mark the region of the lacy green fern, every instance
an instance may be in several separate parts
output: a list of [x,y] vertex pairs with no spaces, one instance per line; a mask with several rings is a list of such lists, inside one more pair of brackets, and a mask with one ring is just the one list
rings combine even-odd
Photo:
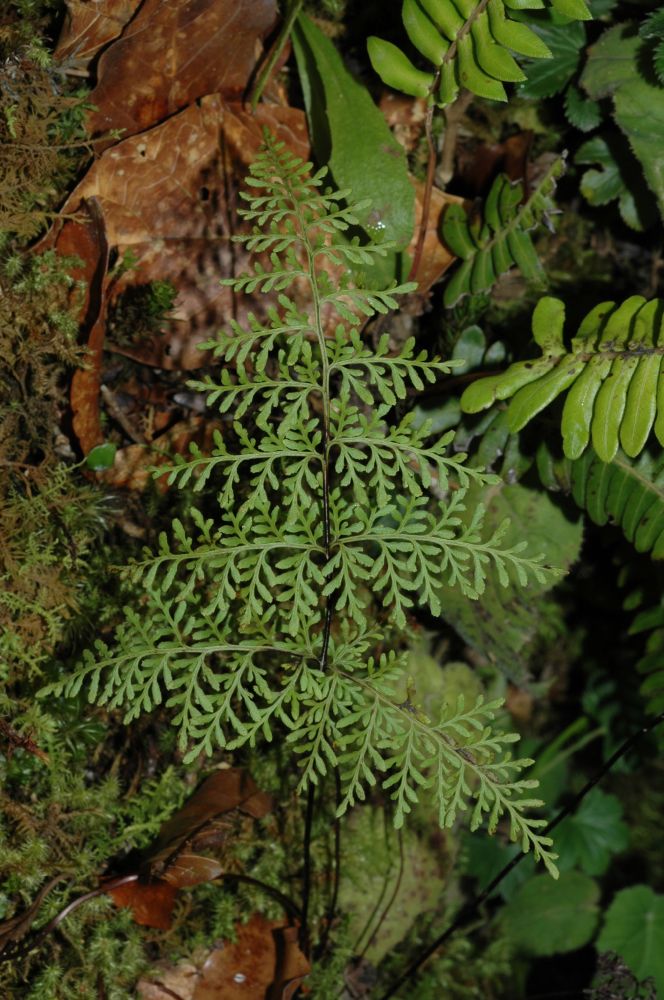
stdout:
[[579,458],[591,442],[600,462],[611,463],[621,445],[628,457],[636,457],[644,449],[652,428],[660,444],[664,444],[664,397],[662,376],[664,351],[661,334],[664,301],[634,295],[618,306],[613,302],[603,302],[594,307],[583,320],[569,351],[563,343],[564,303],[548,296],[540,300],[532,316],[533,338],[543,352],[539,359],[514,363],[506,372],[477,381],[464,392],[460,403],[465,412],[478,412],[498,400],[511,398],[507,419],[510,430],[516,432],[569,388],[562,415],[563,448],[569,459]]
[[454,254],[462,260],[445,289],[444,301],[447,307],[452,307],[463,295],[480,293],[489,290],[500,275],[516,264],[527,279],[542,283],[542,269],[528,232],[554,209],[552,198],[557,179],[563,171],[564,160],[555,161],[530,196],[523,203],[523,184],[511,184],[506,175],[499,175],[495,180],[484,204],[481,218],[469,219],[463,207],[457,203],[449,205],[444,214],[442,227],[443,239]]
[[[435,68],[433,73],[417,69],[402,50],[386,40],[373,36],[368,39],[368,51],[374,69],[387,85],[413,96],[428,97],[440,106],[446,106],[456,98],[460,88],[465,88],[480,97],[503,101],[508,100],[503,83],[523,81],[526,77],[511,53],[515,52],[533,58],[551,58],[551,52],[542,39],[527,25],[510,18],[511,11],[544,7],[542,0],[416,0],[403,0],[402,17],[405,30],[413,46]],[[583,0],[551,0],[551,9],[571,20],[590,19],[592,15]]]
[[[539,832],[545,821],[526,817],[535,783],[520,775],[530,761],[512,758],[509,749],[517,737],[489,728],[499,703],[449,706],[443,717],[430,721],[409,698],[399,635],[414,604],[440,614],[440,584],[456,584],[470,600],[481,595],[489,565],[506,581],[508,566],[523,581],[546,578],[551,570],[523,554],[524,544],[501,548],[504,527],[483,538],[483,508],[461,520],[468,483],[496,481],[448,452],[450,436],[431,442],[428,427],[415,429],[409,414],[397,420],[393,405],[452,369],[451,363],[427,359],[410,340],[394,354],[385,335],[375,349],[361,340],[359,328],[366,317],[389,311],[413,284],[380,291],[352,287],[349,270],[367,266],[388,247],[360,244],[346,235],[357,223],[356,208],[343,207],[345,194],[322,189],[323,170],[308,179],[306,165],[269,137],[252,168],[244,213],[255,229],[241,240],[258,256],[253,271],[230,282],[238,292],[276,294],[280,308],[269,307],[265,323],[253,317],[246,329],[235,324],[208,347],[227,365],[220,376],[192,383],[218,409],[233,415],[232,431],[217,435],[212,455],[194,449],[170,470],[171,485],[217,486],[217,504],[213,518],[192,507],[190,528],[176,520],[171,537],[162,536],[158,552],[136,568],[148,596],[145,607],[130,609],[112,647],[99,642],[72,676],[49,688],[76,693],[85,683],[93,700],[125,708],[128,721],[166,699],[190,760],[200,753],[271,739],[275,725],[284,730],[302,766],[302,789],[332,768],[340,769],[344,810],[379,782],[394,800],[397,827],[425,788],[435,800],[441,824],[450,826],[461,811],[471,807],[473,828],[486,817],[493,831],[502,815],[509,818],[511,833],[555,871],[549,839]],[[285,293],[294,284],[309,289],[305,307]],[[442,503],[428,489],[434,482]]]

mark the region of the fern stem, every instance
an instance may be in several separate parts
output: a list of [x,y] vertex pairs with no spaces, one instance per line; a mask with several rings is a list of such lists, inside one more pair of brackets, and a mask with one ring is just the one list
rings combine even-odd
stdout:
[[278,35],[270,50],[264,65],[257,78],[250,99],[251,108],[254,113],[259,101],[280,56],[287,42],[295,21],[302,6],[303,0],[292,0]]
[[397,836],[399,852],[399,861],[396,879],[393,886],[392,891],[380,914],[379,918],[371,934],[367,940],[358,958],[363,958],[371,945],[393,906],[399,892],[402,882],[405,864],[403,830],[399,829],[397,832]]
[[300,947],[305,954],[309,954],[309,935],[308,920],[311,883],[311,840],[315,799],[315,785],[310,782],[307,794],[307,805],[305,819],[305,827],[303,845],[304,860],[300,935]]
[[[415,975],[422,966],[452,935],[469,921],[509,873],[526,858],[526,854],[522,852],[518,854],[507,863],[488,885],[462,908],[449,926],[428,946],[427,946],[378,1000],[389,1000],[396,995],[402,986]],[[547,836],[566,818],[573,813],[588,794],[611,770],[618,761],[623,757],[646,735],[664,722],[664,711],[634,733],[619,747],[573,799],[564,807],[544,829],[542,836]]]
[[342,798],[341,781],[338,769],[334,769],[333,773],[335,782],[335,816],[333,826],[334,846],[333,851],[334,855],[333,866],[333,881],[330,901],[326,913],[326,920],[322,935],[315,951],[314,958],[318,961],[325,953],[331,928],[335,918],[337,908],[341,868],[341,847],[340,820],[337,814]]

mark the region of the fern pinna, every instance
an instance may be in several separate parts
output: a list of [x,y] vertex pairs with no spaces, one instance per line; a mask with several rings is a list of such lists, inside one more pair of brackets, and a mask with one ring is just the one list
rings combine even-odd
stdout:
[[[387,40],[372,36],[368,39],[368,53],[374,69],[386,85],[410,95],[425,98],[442,108],[455,101],[461,87],[482,98],[501,101],[507,100],[504,83],[524,81],[525,74],[514,58],[512,52],[534,59],[551,57],[552,53],[539,35],[527,25],[512,18],[522,10],[544,8],[544,0],[403,0],[402,17],[404,28],[415,50],[433,66],[433,73],[418,69],[401,49]],[[557,15],[570,20],[591,20],[592,15],[584,0],[551,0],[550,9]]]
[[[137,567],[147,594],[146,608],[130,610],[111,648],[99,641],[73,675],[56,686],[74,695],[85,683],[93,700],[125,708],[128,721],[167,698],[188,757],[271,738],[275,725],[283,728],[302,766],[301,789],[315,782],[331,768],[340,770],[343,812],[379,781],[394,800],[397,827],[425,788],[436,802],[442,826],[472,805],[473,829],[487,817],[492,832],[503,814],[510,818],[511,833],[555,871],[549,839],[540,832],[544,820],[524,815],[539,802],[531,797],[536,782],[520,776],[530,760],[513,759],[509,749],[518,737],[490,730],[499,702],[451,705],[443,718],[428,720],[407,695],[403,656],[385,643],[406,626],[409,609],[419,603],[439,615],[441,583],[455,583],[470,600],[481,594],[487,565],[494,564],[506,582],[509,567],[524,581],[551,571],[522,553],[522,545],[501,549],[501,531],[482,537],[483,509],[464,519],[464,496],[470,481],[493,479],[448,453],[450,435],[432,442],[427,427],[416,429],[409,416],[393,418],[395,402],[451,370],[451,363],[429,360],[409,341],[394,355],[385,335],[374,349],[362,341],[358,330],[366,318],[395,308],[397,295],[416,287],[408,284],[383,292],[353,286],[349,277],[388,249],[345,237],[357,223],[356,209],[343,206],[346,194],[322,189],[324,170],[308,178],[309,167],[269,137],[249,176],[244,217],[254,224],[252,235],[237,237],[265,261],[229,283],[243,293],[277,292],[280,309],[270,308],[264,323],[253,317],[246,329],[235,324],[209,347],[226,366],[219,377],[191,383],[207,393],[209,404],[233,416],[233,434],[218,434],[211,455],[195,449],[170,470],[170,483],[201,490],[213,481],[218,489],[216,517],[207,518],[192,506],[193,532],[175,520],[171,539],[162,536],[159,552]],[[306,309],[284,292],[295,283],[308,288]]]

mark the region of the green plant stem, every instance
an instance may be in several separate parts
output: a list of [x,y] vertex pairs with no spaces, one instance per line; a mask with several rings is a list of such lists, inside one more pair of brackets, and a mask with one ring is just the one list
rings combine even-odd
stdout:
[[292,0],[277,37],[271,48],[263,67],[257,77],[250,98],[251,111],[255,111],[261,96],[287,41],[302,6],[303,0]]
[[[526,853],[521,853],[512,858],[486,887],[463,907],[459,911],[450,925],[429,945],[424,949],[378,1000],[387,1000],[393,997],[400,988],[417,973],[422,966],[452,935],[470,920],[508,874],[526,857]],[[624,756],[646,735],[664,721],[664,711],[633,734],[619,747],[573,799],[554,818],[547,826],[543,832],[544,837],[555,829],[562,821],[574,812],[587,795],[610,771],[617,762]]]

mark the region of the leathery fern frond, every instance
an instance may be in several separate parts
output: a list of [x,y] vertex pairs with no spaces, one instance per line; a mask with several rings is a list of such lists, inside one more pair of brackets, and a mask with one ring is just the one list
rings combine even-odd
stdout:
[[454,204],[448,206],[443,217],[443,239],[452,251],[462,262],[445,288],[444,302],[450,308],[465,294],[482,292],[490,289],[499,276],[516,264],[527,280],[541,283],[543,272],[529,233],[555,207],[552,199],[557,179],[563,171],[564,159],[559,159],[553,163],[535,189],[522,205],[524,193],[522,183],[512,184],[505,175],[498,175],[482,208],[482,216],[469,219],[462,205]]
[[[544,7],[543,0],[403,0],[402,17],[405,30],[412,45],[433,67],[433,72],[418,70],[402,50],[386,40],[373,36],[368,39],[368,51],[373,67],[385,84],[413,96],[428,97],[441,107],[453,102],[460,89],[465,88],[480,97],[502,101],[508,99],[503,83],[524,81],[525,75],[511,53],[515,52],[533,58],[551,58],[550,49],[530,27],[511,18],[511,11]],[[592,16],[584,0],[551,0],[550,9],[571,19],[589,20]]]
[[[508,565],[525,582],[553,571],[518,547],[504,549],[500,531],[486,538],[481,507],[469,518],[460,518],[470,480],[495,481],[448,451],[452,438],[433,439],[428,426],[415,428],[410,416],[393,419],[394,404],[452,369],[451,363],[429,359],[409,341],[395,354],[385,336],[374,349],[358,333],[364,317],[391,309],[412,284],[379,291],[350,286],[348,262],[365,264],[388,248],[346,239],[358,219],[341,194],[323,189],[323,171],[309,177],[309,168],[267,135],[265,147],[252,167],[244,214],[256,227],[243,241],[260,256],[253,273],[232,280],[237,290],[278,293],[264,323],[252,316],[246,329],[235,325],[208,347],[233,367],[194,383],[232,422],[207,455],[194,448],[169,471],[172,485],[215,486],[218,508],[213,517],[192,508],[188,524],[175,520],[171,534],[133,570],[145,586],[146,608],[130,610],[113,643],[90,649],[74,674],[49,688],[76,693],[84,683],[92,698],[115,707],[124,706],[129,719],[163,702],[173,710],[187,758],[272,737],[275,725],[286,730],[302,765],[302,788],[330,767],[340,769],[345,810],[378,779],[395,800],[395,820],[399,826],[420,792],[433,795],[444,826],[471,807],[473,827],[485,819],[492,830],[502,815],[509,817],[512,833],[554,868],[549,840],[537,832],[541,823],[523,815],[536,802],[523,794],[533,783],[519,776],[529,762],[512,758],[508,748],[516,738],[490,729],[495,704],[459,708],[431,723],[398,694],[403,671],[399,657],[376,655],[382,636],[371,629],[379,606],[383,630],[405,626],[409,609],[418,603],[438,615],[440,583],[456,583],[471,600],[481,593],[490,564],[507,580]],[[295,281],[309,289],[306,306],[286,294]]]
[[664,445],[664,300],[634,295],[619,305],[612,301],[599,303],[584,318],[568,350],[563,341],[564,305],[559,299],[545,297],[539,301],[532,318],[533,338],[542,351],[541,358],[514,363],[504,373],[479,380],[465,390],[460,405],[467,412],[478,412],[498,400],[511,399],[506,413],[510,431],[517,432],[562,393],[567,391],[562,417],[563,450],[568,459],[579,459],[590,443],[601,463],[612,463],[620,446],[631,459],[642,453],[652,428],[660,445]]

